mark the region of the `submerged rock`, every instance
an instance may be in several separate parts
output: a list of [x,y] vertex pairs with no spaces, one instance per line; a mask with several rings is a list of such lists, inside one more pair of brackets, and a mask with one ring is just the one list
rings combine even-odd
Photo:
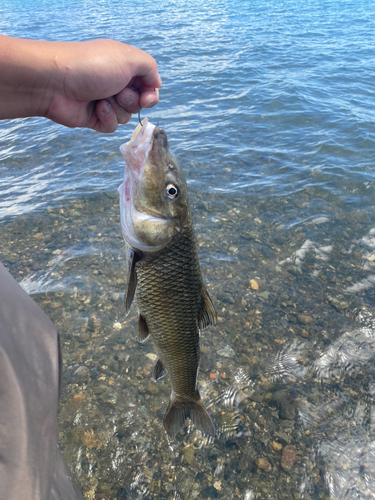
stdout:
[[195,456],[195,448],[191,446],[185,447],[183,459],[183,463],[189,464],[194,460]]
[[266,472],[270,472],[272,469],[272,467],[268,460],[264,458],[260,458],[257,463],[258,468]]
[[250,283],[250,288],[253,290],[258,290],[259,288],[259,286],[256,280],[255,279],[251,279],[249,283]]
[[235,352],[231,347],[227,346],[226,346],[223,348],[218,350],[217,353],[218,355],[223,357],[230,358],[235,356]]
[[298,322],[303,325],[305,325],[309,324],[313,322],[313,318],[311,316],[304,314],[298,314],[297,317]]
[[296,459],[297,454],[297,450],[295,446],[291,445],[286,445],[282,452],[281,461],[281,466],[284,470],[288,472],[292,469]]

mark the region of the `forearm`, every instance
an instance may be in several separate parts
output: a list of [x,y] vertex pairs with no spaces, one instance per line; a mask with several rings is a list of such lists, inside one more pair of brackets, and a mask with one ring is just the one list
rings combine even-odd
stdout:
[[54,42],[45,42],[7,37],[0,34],[0,119],[43,115],[51,98],[55,80],[59,69],[54,60]]

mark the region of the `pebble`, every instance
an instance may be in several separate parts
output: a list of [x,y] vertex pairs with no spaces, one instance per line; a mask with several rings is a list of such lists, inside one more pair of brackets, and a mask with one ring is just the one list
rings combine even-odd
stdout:
[[152,361],[156,361],[157,357],[158,356],[154,353],[148,353],[147,352],[146,357]]
[[62,251],[61,249],[57,249],[53,251],[52,254],[55,255],[59,255],[63,252]]
[[115,200],[118,198],[118,194],[117,190],[113,191],[108,191],[103,194],[106,196],[110,199]]
[[282,444],[278,442],[274,441],[273,441],[271,445],[272,445],[272,448],[276,451],[280,451],[282,448]]
[[328,300],[331,304],[337,311],[341,311],[346,309],[349,307],[349,303],[348,303],[344,301],[340,301],[337,299],[329,296],[328,299]]
[[147,392],[151,395],[157,395],[158,393],[158,389],[155,383],[151,382],[150,381],[147,387]]
[[279,417],[280,419],[293,421],[295,418],[295,410],[291,403],[286,399],[280,402]]
[[231,347],[227,346],[226,346],[223,348],[218,350],[217,353],[218,355],[226,358],[230,358],[235,356],[235,352]]
[[62,303],[57,301],[54,301],[50,303],[49,307],[54,310],[59,308],[62,307]]
[[286,391],[280,390],[271,395],[274,399],[278,401],[280,406],[279,411],[279,418],[285,420],[295,420],[295,410]]
[[120,322],[114,322],[113,327],[116,330],[121,330],[122,326]]
[[189,446],[185,448],[184,452],[183,463],[190,464],[194,460],[195,456],[195,448],[191,446]]
[[106,392],[107,388],[107,386],[103,384],[98,384],[100,385],[93,386],[92,389],[93,393],[98,395],[103,393]]
[[273,436],[273,437],[283,441],[288,444],[291,442],[291,437],[285,433],[281,431],[276,431]]
[[226,304],[235,304],[236,302],[236,301],[233,295],[228,292],[219,292],[217,295],[217,300]]
[[304,314],[298,314],[297,317],[298,322],[301,324],[305,325],[309,324],[313,322],[313,318],[311,316]]
[[96,448],[98,447],[98,439],[93,430],[88,430],[90,431],[85,431],[82,438],[82,445],[89,449]]
[[289,472],[292,468],[295,462],[297,454],[297,450],[295,446],[291,445],[286,445],[282,452],[281,461],[281,466],[285,471]]
[[75,370],[74,375],[83,379],[84,378],[88,378],[90,377],[90,373],[88,368],[85,366],[80,366]]
[[89,340],[89,334],[87,332],[83,332],[76,337],[78,337],[78,341],[81,342],[85,342]]
[[266,472],[270,472],[272,468],[270,463],[269,463],[267,459],[263,458],[260,458],[257,463],[258,468],[259,468]]
[[213,483],[215,484],[213,485],[216,490],[221,491],[221,481],[217,481]]
[[81,406],[83,401],[85,398],[86,397],[84,393],[81,391],[68,400],[71,405],[76,406]]
[[148,377],[151,373],[152,368],[152,364],[149,363],[147,364],[143,367],[143,372],[144,376]]
[[253,290],[258,290],[259,288],[259,286],[256,280],[255,279],[251,279],[250,282],[250,288]]

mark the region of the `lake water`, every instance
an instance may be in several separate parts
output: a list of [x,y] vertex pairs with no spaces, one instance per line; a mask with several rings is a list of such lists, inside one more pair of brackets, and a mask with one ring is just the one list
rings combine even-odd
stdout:
[[58,326],[63,344],[64,374],[59,423],[59,444],[87,499],[312,499],[375,499],[375,317],[374,312],[375,286],[375,5],[369,1],[268,0],[130,2],[102,0],[0,1],[0,27],[3,34],[50,40],[85,40],[100,37],[119,39],[148,51],[156,58],[163,83],[159,105],[146,113],[150,121],[165,128],[170,142],[186,173],[203,275],[218,312],[218,326],[203,331],[199,387],[218,431],[215,440],[206,440],[190,426],[172,442],[163,431],[162,420],[171,392],[168,377],[155,384],[150,378],[154,354],[152,341],[140,346],[136,341],[136,316],[124,314],[125,256],[120,230],[117,188],[122,180],[124,166],[118,147],[130,138],[137,117],[113,134],[103,135],[87,130],[70,130],[38,118],[0,122],[0,259]]

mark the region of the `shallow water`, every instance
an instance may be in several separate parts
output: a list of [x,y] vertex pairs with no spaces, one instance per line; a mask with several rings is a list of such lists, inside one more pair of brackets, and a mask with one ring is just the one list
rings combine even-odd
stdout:
[[167,2],[161,7],[144,1],[141,6],[108,1],[0,2],[2,33],[59,40],[113,37],[139,46],[156,56],[163,81],[160,104],[146,115],[163,126],[187,176],[203,275],[220,317],[217,326],[202,333],[201,393],[217,427],[217,438],[209,442],[189,427],[172,442],[165,434],[161,422],[171,393],[168,378],[152,383],[151,372],[154,355],[152,343],[137,344],[135,312],[126,318],[122,301],[125,284],[124,245],[120,234],[117,188],[123,177],[123,163],[117,147],[131,136],[136,120],[108,137],[84,130],[68,130],[37,118],[0,123],[0,259],[59,327],[63,344],[64,376],[60,415],[59,444],[87,499],[155,498],[159,499],[218,498],[373,499],[375,488],[374,286],[375,282],[374,145],[374,8],[372,2],[243,2]]

